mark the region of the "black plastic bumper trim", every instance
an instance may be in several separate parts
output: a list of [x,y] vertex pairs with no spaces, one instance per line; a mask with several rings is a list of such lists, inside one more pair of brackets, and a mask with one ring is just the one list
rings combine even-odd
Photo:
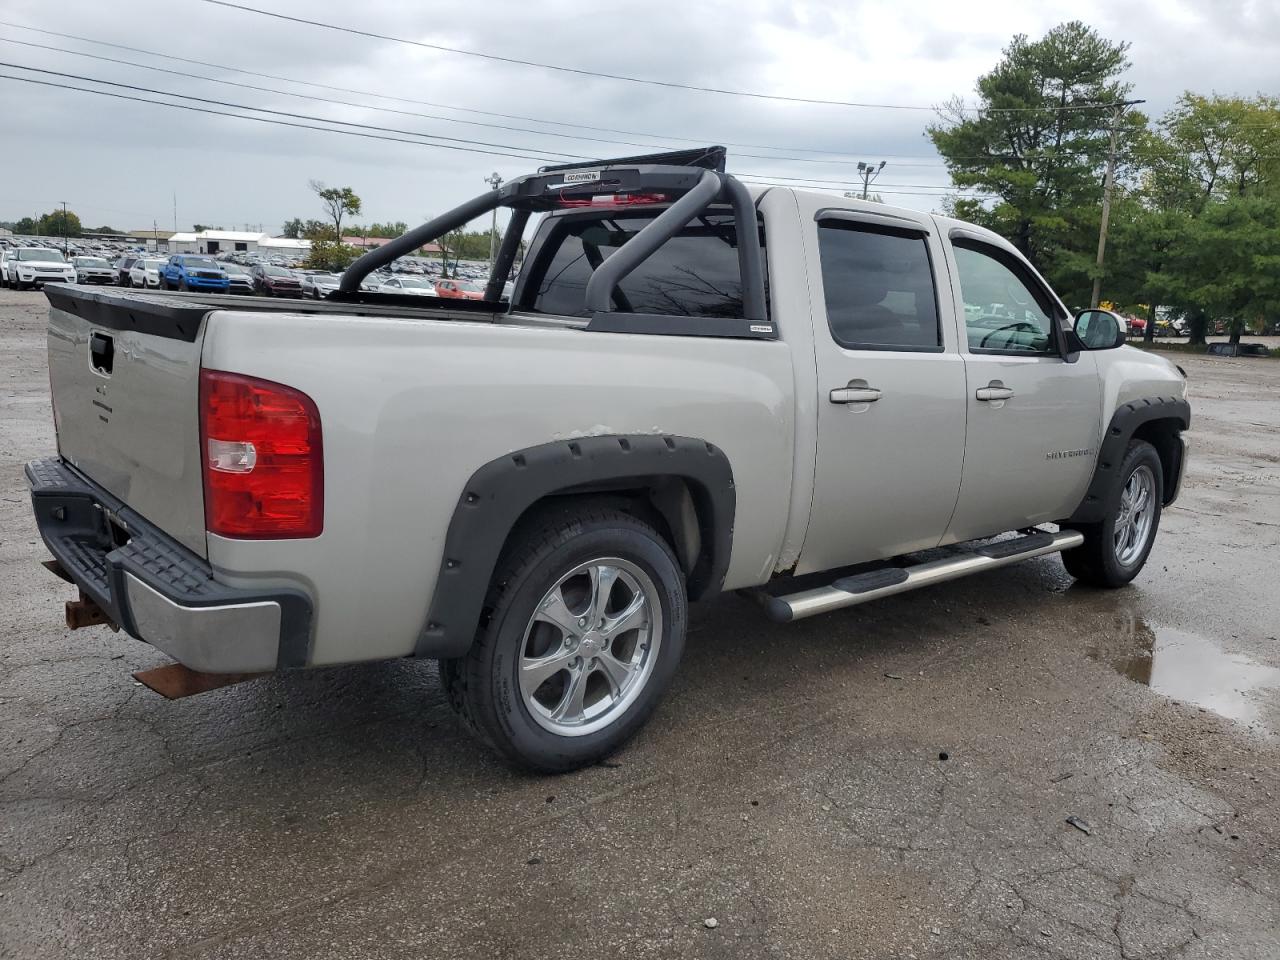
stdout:
[[129,634],[144,642],[130,613],[125,586],[125,573],[130,574],[174,603],[186,607],[218,606],[268,601],[280,604],[281,624],[277,669],[306,667],[310,655],[312,610],[311,600],[303,591],[278,588],[263,591],[229,587],[215,580],[210,565],[61,459],[49,458],[29,462],[24,470],[31,489],[33,510],[43,542],[74,582]]

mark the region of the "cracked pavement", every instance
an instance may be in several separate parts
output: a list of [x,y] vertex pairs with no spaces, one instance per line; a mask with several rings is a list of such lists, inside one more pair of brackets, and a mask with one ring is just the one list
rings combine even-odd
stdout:
[[610,763],[556,779],[513,774],[465,736],[438,692],[434,664],[401,661],[272,677],[169,703],[135,684],[129,673],[165,662],[161,653],[104,627],[68,632],[60,609],[72,590],[37,565],[47,556],[31,521],[21,464],[54,449],[44,359],[44,296],[0,290],[0,602],[0,958],[289,958],[589,956],[735,958],[1277,958],[1280,954],[1280,689],[1249,689],[1249,723],[1227,720],[1191,695],[1174,700],[1156,693],[1164,651],[1157,645],[1150,690],[1110,667],[1137,637],[1174,629],[1233,662],[1280,668],[1280,597],[1274,587],[1280,507],[1280,361],[1178,357],[1193,383],[1193,462],[1181,502],[1166,515],[1148,568],[1132,588],[1106,593],[1074,587],[1053,557],[783,627],[765,622],[751,603],[732,595],[695,608],[687,653],[674,689],[647,728]]

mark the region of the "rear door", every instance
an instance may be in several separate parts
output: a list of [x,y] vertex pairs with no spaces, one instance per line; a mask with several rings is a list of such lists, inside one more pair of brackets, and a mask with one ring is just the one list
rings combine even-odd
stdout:
[[817,450],[813,505],[797,571],[802,574],[937,546],[950,520],[960,485],[965,441],[965,376],[950,299],[938,293],[948,288],[942,248],[931,221],[912,221],[834,209],[816,211],[818,293],[814,293],[814,335],[817,375]]
[[1100,391],[1095,358],[1086,350],[1066,360],[1061,341],[1068,318],[1064,309],[1030,267],[1012,249],[966,234],[956,237],[948,249],[958,313],[964,315],[964,355],[967,377],[968,436],[960,498],[946,540],[950,542],[986,536],[1070,515],[1083,497],[1093,469],[1101,437]]

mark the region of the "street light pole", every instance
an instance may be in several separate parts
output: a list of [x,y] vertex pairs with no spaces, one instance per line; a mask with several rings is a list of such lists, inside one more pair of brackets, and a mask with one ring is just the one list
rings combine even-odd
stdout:
[[1114,182],[1115,156],[1119,123],[1126,109],[1131,106],[1145,103],[1145,100],[1131,100],[1119,103],[1113,112],[1110,129],[1108,156],[1104,179],[1102,205],[1098,245],[1095,264],[1096,268],[1092,289],[1090,307],[1097,309],[1100,299],[1105,250]]
[[64,247],[63,252],[65,258],[68,254],[67,223],[67,205],[65,201],[61,202],[64,217],[63,215],[62,228]]
[[[496,206],[492,212],[489,252],[489,270],[491,276],[492,274],[496,251],[496,222],[497,210]],[[493,190],[497,190],[505,180],[495,171],[485,178],[485,182],[489,184]]]
[[868,199],[869,184],[876,178],[886,165],[886,161],[882,161],[877,165],[872,162],[858,162],[857,166],[857,170],[863,181],[863,186],[860,199],[864,200]]

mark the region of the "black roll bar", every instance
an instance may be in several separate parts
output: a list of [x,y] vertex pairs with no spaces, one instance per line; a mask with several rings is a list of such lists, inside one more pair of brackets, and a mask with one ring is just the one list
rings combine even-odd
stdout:
[[613,291],[619,283],[664,243],[683,228],[714,200],[721,191],[722,184],[721,175],[711,171],[705,171],[695,186],[633,236],[593,272],[587,284],[585,294],[585,309],[592,313],[609,312]]
[[[593,270],[585,291],[585,308],[593,314],[607,314],[614,303],[627,303],[618,290],[619,283],[658,249],[715,202],[729,202],[734,212],[738,258],[743,288],[743,319],[758,324],[767,323],[762,257],[756,211],[745,185],[724,171],[723,147],[696,151],[546,168],[536,174],[523,176],[475,198],[359,257],[345,270],[333,299],[358,297],[362,281],[375,270],[503,205],[514,210],[485,289],[485,301],[496,303],[509,276],[531,211],[556,209],[559,200],[599,193],[627,192],[639,190],[679,191],[682,195]],[[587,171],[582,177],[570,179],[573,171]]]
[[492,211],[505,202],[508,195],[504,188],[491,191],[479,196],[375,249],[369,251],[350,264],[343,273],[338,289],[339,294],[354,294],[359,292],[361,283],[373,271],[459,227],[463,226],[482,214]]
[[530,216],[530,211],[523,209],[516,209],[512,213],[508,227],[497,253],[492,272],[485,290],[484,299],[488,301],[500,301],[503,287],[508,279],[525,229]]

